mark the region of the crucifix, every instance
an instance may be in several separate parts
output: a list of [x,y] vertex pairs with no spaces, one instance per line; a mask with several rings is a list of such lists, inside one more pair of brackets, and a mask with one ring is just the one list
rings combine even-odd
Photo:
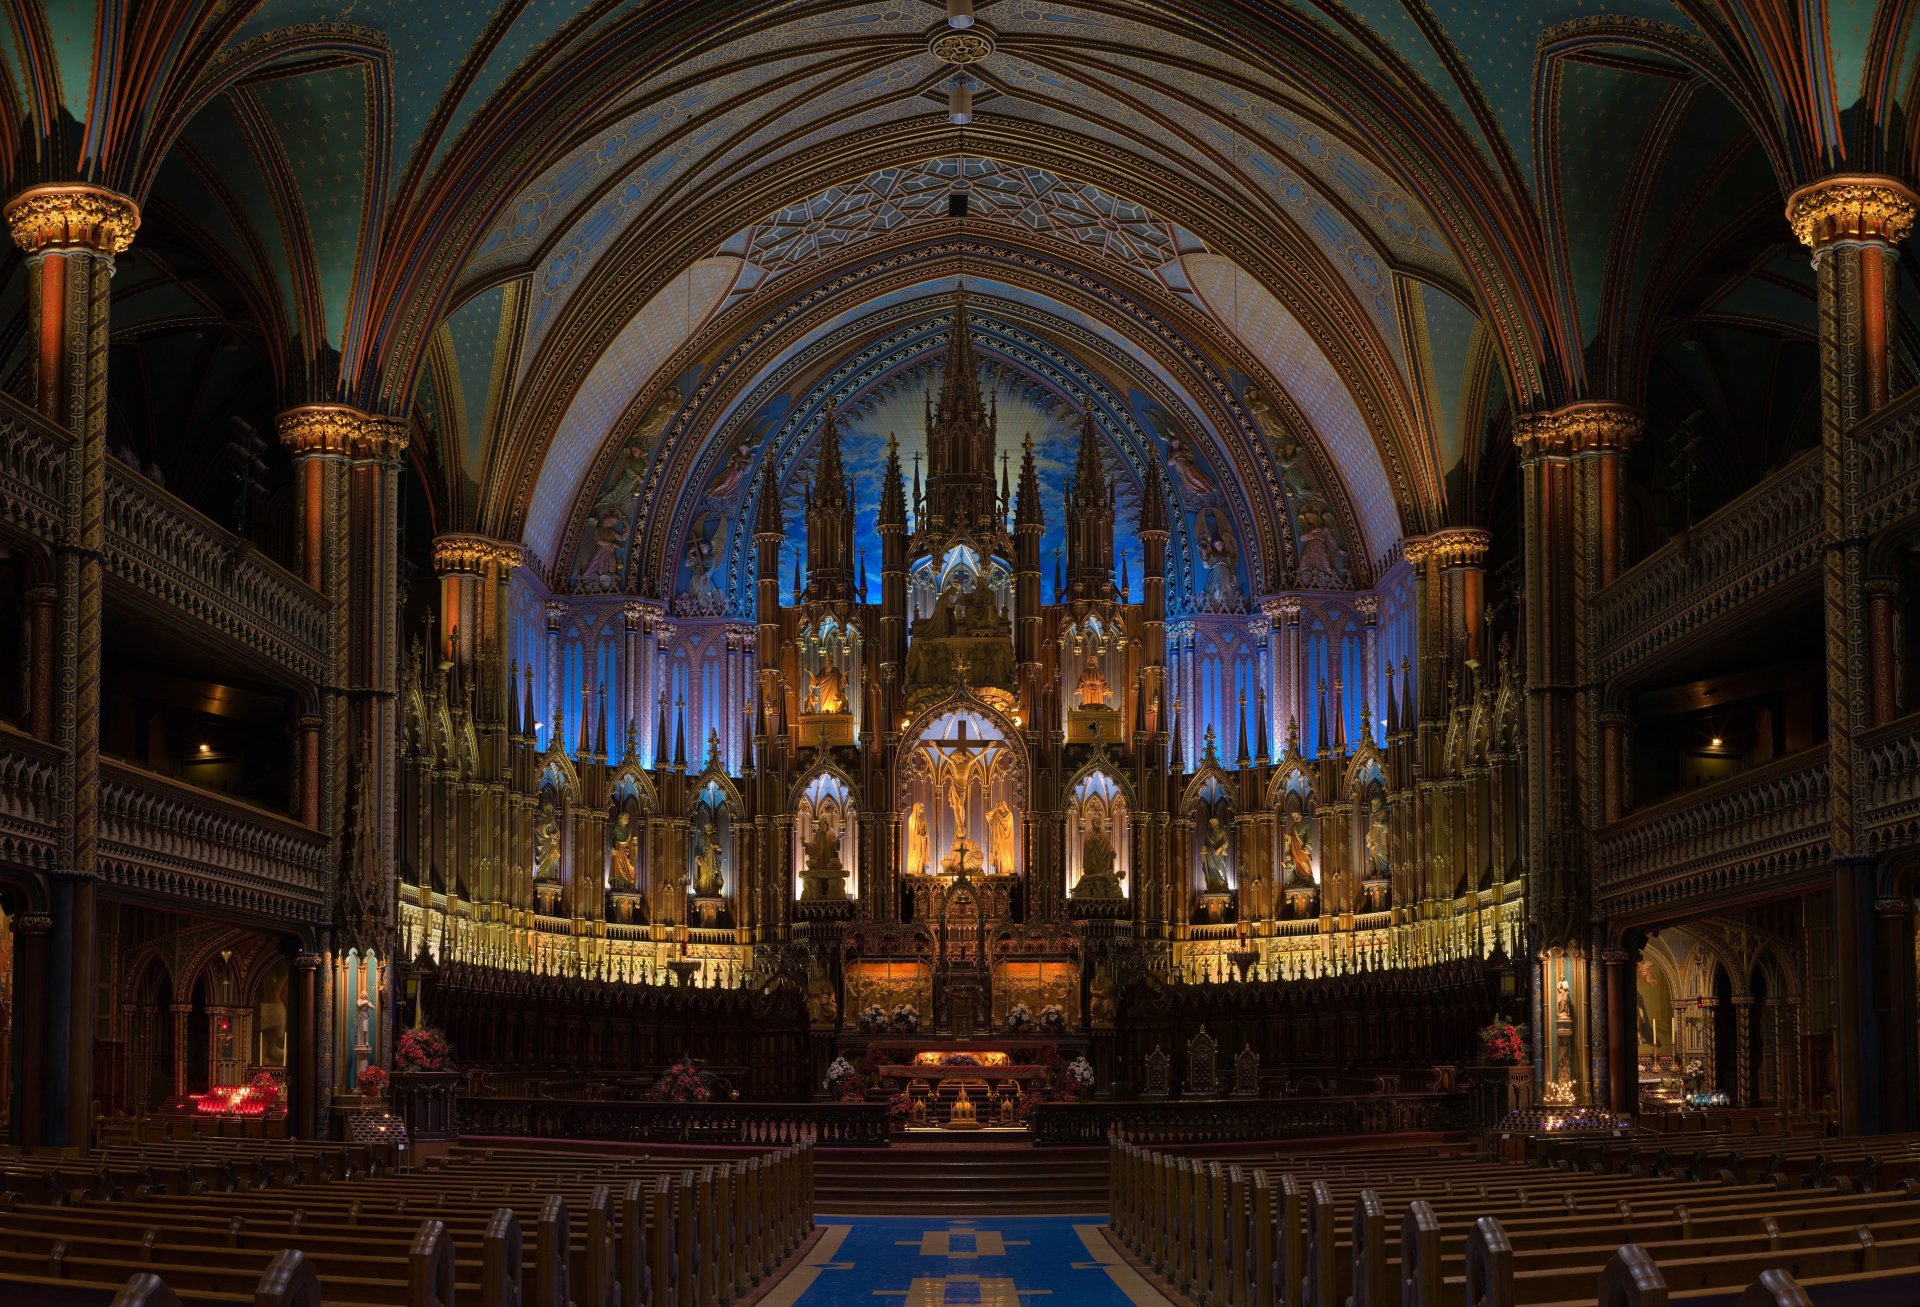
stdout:
[[956,720],[953,736],[945,739],[929,739],[924,741],[932,757],[936,781],[943,782],[949,807],[953,817],[953,842],[951,848],[963,870],[965,866],[964,849],[975,846],[966,836],[968,798],[977,779],[984,793],[987,781],[986,770],[999,746],[1000,741],[969,735],[967,719],[963,716]]

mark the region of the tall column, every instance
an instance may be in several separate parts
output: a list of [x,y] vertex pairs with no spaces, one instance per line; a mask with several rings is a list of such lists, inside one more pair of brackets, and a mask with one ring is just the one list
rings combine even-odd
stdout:
[[[1590,669],[1588,624],[1595,595],[1617,575],[1620,545],[1618,528],[1620,464],[1643,426],[1638,412],[1620,404],[1582,403],[1516,420],[1514,437],[1521,459],[1526,547],[1524,604],[1529,764],[1539,781],[1527,787],[1527,895],[1535,950],[1564,946],[1579,968],[1586,964],[1591,895],[1586,858],[1586,831],[1602,818],[1597,688]],[[1576,975],[1573,992],[1584,996],[1591,986]],[[1590,1084],[1589,1068],[1581,1067],[1575,1079]]]
[[1602,804],[1601,820],[1607,824],[1620,820],[1626,813],[1626,762],[1628,719],[1626,713],[1614,711],[1601,714],[1599,719],[1601,728]]
[[[343,869],[335,900],[345,945],[386,949],[395,861],[397,741],[398,633],[396,629],[398,476],[408,431],[401,420],[370,415],[343,405],[307,405],[279,414],[279,437],[294,456],[299,495],[301,571],[307,582],[336,601],[330,639],[333,668],[323,727],[323,829],[339,830],[347,845],[338,861]],[[335,820],[351,806],[351,821]]]
[[1899,592],[1898,582],[1889,578],[1877,578],[1866,583],[1864,589],[1869,607],[1868,637],[1869,643],[1868,660],[1871,671],[1869,725],[1877,727],[1891,721],[1898,714],[1899,690],[1899,666],[1895,632]]
[[56,899],[53,946],[64,964],[48,976],[49,1022],[65,1017],[65,1032],[49,1027],[48,1036],[64,1050],[64,1064],[49,1064],[48,1141],[83,1148],[89,1143],[92,1054],[92,1011],[95,946],[92,927],[97,859],[102,561],[105,538],[105,479],[109,285],[116,255],[128,248],[140,221],[137,206],[127,197],[84,184],[57,184],[30,188],[9,200],[3,210],[13,239],[26,256],[33,398],[39,413],[71,432],[76,442],[66,462],[63,489],[64,536],[59,546],[57,637],[53,664],[58,680],[51,734],[65,754],[59,789],[60,867],[72,874]]
[[174,1096],[183,1095],[188,1092],[188,1079],[190,1019],[193,1008],[191,1002],[176,1002],[168,1005],[173,1023],[173,1060],[172,1075]]
[[27,609],[27,654],[30,673],[29,696],[25,726],[32,735],[43,740],[52,740],[55,729],[55,706],[58,675],[55,653],[55,639],[58,591],[53,585],[37,585],[28,589],[24,597]]
[[22,1147],[35,1147],[47,1143],[45,1106],[48,1081],[47,1012],[44,1004],[28,1000],[29,994],[44,993],[47,985],[48,941],[53,922],[49,914],[24,911],[13,918],[13,966],[12,989],[14,996],[17,1084],[14,1141]]
[[1875,1007],[1879,1020],[1883,1125],[1888,1132],[1911,1130],[1915,1123],[1916,1067],[1915,940],[1913,900],[1902,897],[1881,897],[1874,905],[1879,934],[1875,973]]
[[316,953],[301,953],[293,959],[295,1010],[293,1036],[288,1048],[294,1064],[292,1133],[299,1138],[318,1138],[319,1069],[322,1047],[318,1019],[317,980],[320,958]]
[[[1862,497],[1864,458],[1854,429],[1887,401],[1896,318],[1897,245],[1910,233],[1920,198],[1892,177],[1837,174],[1802,188],[1789,197],[1785,214],[1797,237],[1810,249],[1816,275],[1819,313],[1824,514],[1828,546],[1823,560],[1828,736],[1830,846],[1835,857],[1835,1040],[1841,1129],[1848,1133],[1884,1130],[1879,1026],[1872,1011],[1871,964],[1874,936],[1875,869],[1865,853],[1856,818],[1866,781],[1858,755],[1858,739],[1871,726],[1873,699]],[[1901,1043],[1911,1045],[1915,1033],[1908,1028]]]
[[1637,1069],[1637,1039],[1633,1024],[1635,1008],[1636,969],[1633,954],[1625,948],[1608,948],[1601,954],[1606,970],[1606,1035],[1609,1081],[1608,1106],[1616,1113],[1631,1114],[1637,1111],[1638,1084]]

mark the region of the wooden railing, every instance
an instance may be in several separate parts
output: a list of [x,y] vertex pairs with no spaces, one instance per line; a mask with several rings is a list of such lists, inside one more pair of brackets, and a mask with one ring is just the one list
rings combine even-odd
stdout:
[[1762,878],[1788,883],[1797,875],[1824,874],[1829,859],[1828,760],[1825,746],[1796,753],[1650,807],[1598,830],[1592,843],[1592,861],[1597,909],[1609,916],[1640,912],[1658,905],[1736,892]]
[[8,397],[0,396],[0,523],[38,541],[52,542],[59,536],[64,515],[66,457],[72,438]]
[[1600,675],[1612,678],[1715,619],[1796,578],[1815,579],[1824,535],[1819,450],[1801,455],[1747,493],[1634,566],[1597,597],[1593,619]]
[[1861,818],[1870,851],[1879,851],[1911,845],[1920,839],[1920,713],[1893,721],[1862,736],[1859,742],[1860,765],[1865,776],[1866,796]]
[[56,802],[62,751],[52,744],[0,726],[0,856],[22,867],[48,869],[56,864],[58,812]]
[[[1612,679],[1715,619],[1791,583],[1815,585],[1825,540],[1822,450],[1804,452],[1730,504],[1633,566],[1597,598],[1593,617],[1599,675]],[[1862,454],[1861,530],[1873,535],[1920,510],[1920,389],[1916,387],[1870,418],[1849,436]]]
[[807,1140],[820,1144],[886,1145],[889,1134],[889,1114],[885,1103],[663,1102],[615,1102],[580,1099],[481,1096],[461,1095],[457,1101],[458,1129],[463,1136],[497,1135],[552,1139],[584,1139],[782,1146]]
[[[177,614],[313,684],[329,681],[332,604],[298,577],[129,466],[111,458],[106,461],[106,574],[152,606]],[[0,395],[0,525],[51,547],[63,535],[72,437],[14,400]]]
[[330,845],[326,837],[292,818],[142,770],[118,759],[103,759],[100,810],[101,870],[110,882],[282,921],[322,923],[329,917]]
[[1036,1106],[1029,1125],[1037,1143],[1045,1144],[1099,1144],[1113,1137],[1141,1144],[1191,1143],[1291,1139],[1389,1131],[1462,1129],[1468,1124],[1468,1104],[1465,1092],[1445,1093],[1405,1093],[1276,1099],[1047,1102]]
[[118,460],[107,461],[107,572],[149,599],[187,616],[312,683],[325,683],[329,677],[331,603],[297,577]]

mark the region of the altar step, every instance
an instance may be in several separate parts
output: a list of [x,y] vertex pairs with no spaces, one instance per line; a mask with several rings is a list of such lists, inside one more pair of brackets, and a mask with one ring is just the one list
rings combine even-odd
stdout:
[[889,1148],[822,1148],[815,1154],[816,1212],[830,1215],[971,1216],[1001,1215],[1100,1214],[1108,1211],[1108,1162],[1105,1148],[1038,1148],[1025,1142],[1002,1144],[898,1144]]

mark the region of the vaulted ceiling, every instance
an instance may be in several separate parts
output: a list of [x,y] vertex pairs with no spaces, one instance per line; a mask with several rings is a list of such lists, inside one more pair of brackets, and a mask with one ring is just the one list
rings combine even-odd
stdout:
[[[1346,581],[1364,585],[1407,535],[1500,512],[1510,413],[1595,397],[1642,405],[1650,427],[1637,481],[1650,535],[1730,494],[1813,438],[1812,274],[1780,215],[1787,191],[1834,170],[1916,173],[1920,140],[1906,128],[1920,55],[1911,0],[1305,0],[1298,3],[980,0],[973,29],[949,28],[944,1],[264,0],[17,0],[0,26],[0,163],[11,191],[40,180],[87,179],[134,195],[145,221],[114,282],[113,437],[210,508],[224,493],[213,451],[234,417],[262,427],[290,403],[332,398],[413,418],[419,506],[433,527],[526,539],[563,589],[596,539],[617,539],[623,589],[668,591],[689,532],[738,519],[763,469],[790,485],[827,399],[893,422],[900,396],[938,372],[952,287],[967,279],[994,384],[1035,424],[1095,399],[1116,468],[1191,463],[1178,506],[1229,514],[1256,590],[1296,582],[1303,523],[1335,527]],[[18,384],[26,340],[18,258],[7,264],[6,378]],[[948,121],[948,86],[972,87],[973,122]],[[1673,507],[1673,449],[1691,449],[1682,509]]]

